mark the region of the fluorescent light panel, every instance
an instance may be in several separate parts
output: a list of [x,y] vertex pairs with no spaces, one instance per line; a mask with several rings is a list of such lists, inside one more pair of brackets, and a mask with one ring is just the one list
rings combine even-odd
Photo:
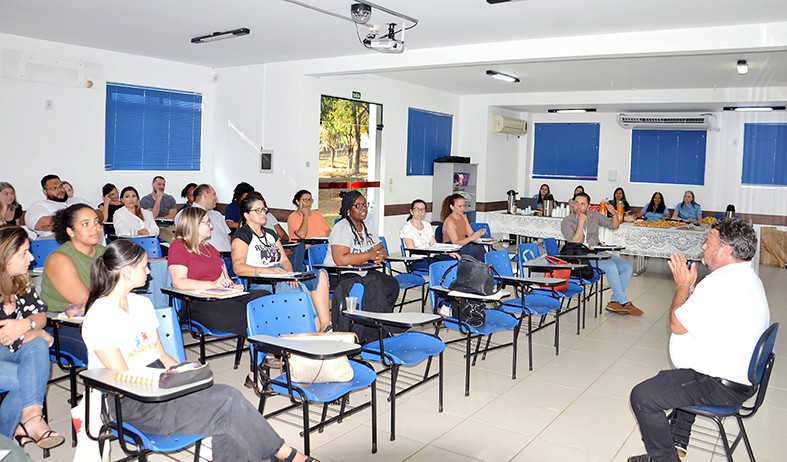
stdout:
[[784,106],[733,106],[729,107],[724,107],[723,109],[724,111],[747,112],[765,112],[781,110],[785,110],[787,108]]
[[233,30],[221,32],[215,32],[211,34],[206,35],[192,38],[190,42],[195,44],[212,42],[251,34],[249,28],[239,28]]
[[571,114],[581,113],[596,112],[596,108],[566,108],[564,109],[548,109],[548,113]]
[[515,76],[503,73],[492,70],[487,70],[486,75],[491,77],[495,79],[511,83],[519,83],[520,79]]

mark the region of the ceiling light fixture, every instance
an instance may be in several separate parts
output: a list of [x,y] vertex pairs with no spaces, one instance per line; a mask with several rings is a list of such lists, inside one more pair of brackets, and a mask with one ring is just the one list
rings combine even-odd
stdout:
[[495,79],[511,83],[519,83],[520,79],[515,76],[503,73],[492,70],[487,70],[486,75],[491,77]]
[[724,107],[723,109],[724,111],[747,112],[766,112],[780,110],[784,110],[787,108],[784,106],[733,106],[729,107]]
[[207,35],[195,37],[191,39],[191,43],[195,44],[212,42],[251,34],[249,28],[239,28],[233,30],[221,32],[216,32]]
[[746,60],[738,60],[736,65],[737,69],[737,73],[740,75],[744,75],[748,74],[749,68]]
[[548,109],[548,113],[570,114],[583,113],[595,112],[598,110],[595,108],[567,108],[563,109]]

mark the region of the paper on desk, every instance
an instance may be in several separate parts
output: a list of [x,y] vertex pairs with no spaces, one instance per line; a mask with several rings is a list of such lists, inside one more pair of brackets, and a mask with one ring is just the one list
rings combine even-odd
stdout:
[[444,243],[436,243],[431,246],[425,249],[430,250],[444,252],[451,252],[458,251],[462,247],[456,244]]
[[484,300],[493,301],[499,301],[504,297],[510,295],[508,292],[501,290],[491,295],[480,295],[463,292],[459,291],[452,290],[448,292],[447,296],[453,297]]

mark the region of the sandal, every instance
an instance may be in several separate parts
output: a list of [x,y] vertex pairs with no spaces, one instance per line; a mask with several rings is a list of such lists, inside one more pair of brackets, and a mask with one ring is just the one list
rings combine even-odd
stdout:
[[23,446],[33,441],[39,448],[47,450],[52,449],[61,445],[65,442],[65,438],[58,433],[50,429],[46,431],[37,439],[31,437],[25,425],[36,418],[44,419],[43,415],[39,414],[34,416],[19,424],[25,435],[16,435],[17,442],[22,446]]
[[[271,461],[276,462],[293,462],[298,453],[297,449],[291,447],[291,451],[286,459],[278,459],[275,455],[271,457]],[[306,462],[319,462],[318,460],[313,458],[309,456],[306,456]]]

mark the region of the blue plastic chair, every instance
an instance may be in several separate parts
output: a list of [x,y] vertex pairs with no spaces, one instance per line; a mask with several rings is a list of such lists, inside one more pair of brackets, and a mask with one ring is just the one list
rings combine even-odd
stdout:
[[[264,407],[269,393],[263,392],[260,396],[259,410],[267,419],[299,407],[302,407],[304,448],[305,455],[310,455],[310,434],[315,431],[321,431],[326,426],[371,406],[372,434],[372,453],[376,452],[377,433],[376,416],[376,379],[377,375],[371,365],[351,358],[350,363],[354,372],[354,378],[349,382],[335,382],[307,384],[292,382],[285,373],[272,378],[262,373],[265,385],[270,387],[273,392],[290,397],[291,404],[264,415]],[[250,301],[247,306],[248,336],[263,335],[277,336],[296,333],[312,333],[316,331],[312,303],[308,294],[298,292],[275,294]],[[350,393],[367,388],[371,388],[370,401],[357,406],[348,405]],[[323,405],[321,422],[311,426],[309,408],[311,403],[318,403]],[[338,415],[327,419],[328,405],[336,401],[341,401]],[[286,370],[288,363],[289,353],[283,352],[280,356]],[[263,362],[264,355],[260,355],[257,371],[264,367]]]
[[[211,329],[196,320],[192,319],[190,315],[180,317],[186,319],[181,323],[194,339],[198,340],[199,350],[199,361],[204,365],[207,359],[226,355],[231,353],[229,352],[216,353],[209,355],[206,354],[206,344],[212,342],[225,340],[233,337],[237,337],[237,344],[234,352],[235,358],[233,369],[238,369],[242,357],[245,341],[245,337],[239,336],[233,333],[220,331]],[[173,298],[172,303],[177,314],[183,309],[181,299]],[[215,337],[209,341],[207,337]]]
[[[415,264],[411,262],[406,262],[405,265],[407,268],[409,273],[415,274],[421,276],[428,276],[428,265],[425,264],[430,260],[427,257],[417,263],[423,262],[423,264]],[[405,246],[404,239],[400,239],[400,251],[403,256],[408,256],[410,255]]]
[[139,237],[129,237],[129,239],[133,241],[139,245],[146,251],[148,258],[161,258],[162,256],[161,244],[158,238],[153,236],[143,236]]
[[48,256],[61,245],[55,239],[42,239],[40,240],[34,240],[30,241],[30,251],[34,258],[30,265],[31,269],[43,267]]
[[[566,309],[561,309],[560,314],[563,315],[575,309],[577,310],[577,336],[580,332],[581,320],[584,316],[584,297],[581,296],[584,292],[584,288],[577,283],[569,281],[567,286],[564,290],[546,289],[539,289],[535,291],[536,293],[549,294],[561,300],[566,302]],[[522,262],[536,258],[540,255],[537,243],[522,243],[517,248],[517,263],[519,275],[527,276],[527,270],[523,267]],[[570,300],[576,296],[577,298],[577,306],[571,307]]]
[[[444,318],[443,323],[445,328],[459,332],[463,336],[447,343],[451,343],[465,341],[465,396],[469,396],[471,359],[474,366],[479,353],[484,361],[487,352],[510,346],[512,347],[512,380],[516,378],[517,342],[521,324],[521,320],[506,312],[495,309],[485,309],[485,322],[476,328],[452,316]],[[429,270],[429,287],[448,286],[456,277],[456,263],[449,261],[431,263]],[[512,342],[491,345],[491,338],[493,334],[509,330],[513,332]],[[431,307],[434,313],[438,313],[439,303],[446,298],[433,290],[430,294]],[[471,342],[474,338],[476,342],[475,351],[471,347]],[[481,350],[481,340],[486,338],[485,346]]]
[[308,260],[307,264],[307,268],[310,272],[314,270],[313,265],[318,265],[324,263],[327,253],[329,244],[325,243],[311,245],[306,251]]
[[544,248],[546,255],[555,256],[559,256],[559,250],[556,239],[551,237],[548,237],[543,239]]
[[[370,320],[361,323],[378,330],[379,336],[377,340],[365,344],[362,348],[361,357],[366,360],[380,363],[385,367],[377,372],[378,376],[386,372],[391,372],[391,388],[389,394],[389,400],[391,404],[391,441],[395,441],[396,397],[430,381],[438,377],[438,411],[443,412],[443,353],[446,344],[438,337],[424,332],[410,331],[387,337],[383,337],[385,327],[393,325],[384,321]],[[358,298],[357,309],[362,311],[362,303],[364,288],[361,284],[354,284],[350,291],[350,295]],[[399,368],[403,367],[413,367],[424,361],[428,360],[423,375],[416,374]],[[437,354],[439,370],[436,374],[429,375],[432,359]],[[400,373],[405,385],[401,390],[397,392],[397,383]]]
[[436,227],[434,234],[436,240],[438,243],[442,243],[443,241],[442,224],[441,224]]
[[[740,441],[744,442],[750,461],[754,462],[755,460],[752,448],[744,426],[744,421],[754,416],[762,404],[764,400],[775,360],[775,355],[773,351],[775,341],[780,323],[774,323],[762,334],[755,347],[750,362],[748,376],[751,383],[757,387],[754,403],[750,406],[713,406],[699,405],[680,408],[684,411],[708,418],[714,421],[719,431],[723,444],[726,456],[729,462],[733,462],[733,454]],[[732,417],[736,419],[739,432],[736,436],[731,446],[722,420],[727,417]]]
[[[502,310],[520,317],[524,315],[527,316],[528,353],[529,361],[529,370],[532,370],[532,334],[537,331],[551,324],[555,324],[555,335],[554,339],[555,355],[559,355],[559,324],[561,303],[557,299],[541,294],[526,294],[522,287],[518,287],[519,300],[511,300],[503,302]],[[485,254],[485,262],[490,265],[502,276],[514,276],[509,255],[506,250],[496,250]],[[532,326],[532,314],[541,316],[538,327],[534,330]],[[545,324],[546,315],[551,312],[555,313],[555,320]]]
[[[59,325],[48,320],[48,324],[53,327],[54,337],[54,342],[53,346],[49,348],[50,362],[56,364],[61,371],[66,374],[50,378],[48,383],[52,384],[67,379],[69,380],[69,403],[72,408],[76,406],[79,399],[77,387],[78,376],[79,372],[87,368],[87,364],[75,353],[61,346],[58,333]],[[71,428],[72,436],[72,447],[76,447],[77,435],[76,429],[72,422]]]
[[[399,285],[399,289],[403,291],[401,302],[395,304],[394,307],[398,306],[401,313],[404,304],[416,302],[412,300],[409,302],[405,302],[407,293],[410,289],[421,287],[421,296],[419,300],[421,304],[421,311],[424,311],[426,300],[426,288],[427,282],[422,276],[411,273],[402,273],[394,270],[390,262],[385,262],[385,269],[395,278]],[[386,238],[380,235],[380,240],[384,247],[386,253],[389,253]]]
[[[178,452],[194,445],[194,462],[198,462],[201,444],[201,440],[207,437],[207,435],[174,434],[170,436],[143,432],[127,422],[123,422],[122,418],[117,422],[112,422],[108,424],[112,431],[112,435],[119,440],[121,449],[130,457],[135,457],[142,461],[147,460],[147,455],[151,453],[169,453]],[[156,314],[159,321],[158,336],[162,346],[168,354],[178,361],[185,361],[185,354],[183,341],[178,320],[174,309],[170,307],[156,309]],[[123,430],[120,435],[117,430],[118,426],[122,426]],[[133,446],[129,448],[129,438]]]

